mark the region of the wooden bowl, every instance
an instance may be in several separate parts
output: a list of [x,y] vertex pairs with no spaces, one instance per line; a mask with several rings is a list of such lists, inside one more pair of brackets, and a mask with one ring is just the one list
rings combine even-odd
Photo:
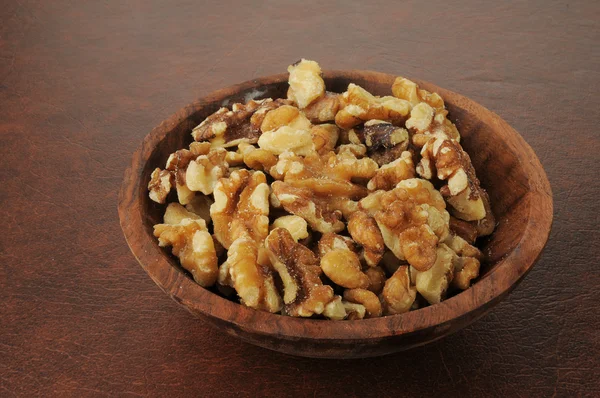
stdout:
[[[169,250],[161,249],[152,233],[153,225],[162,221],[165,206],[149,200],[147,188],[151,173],[155,167],[163,167],[170,153],[191,143],[191,129],[220,107],[254,98],[285,97],[288,86],[286,73],[254,80],[217,91],[187,106],[163,122],[146,136],[141,146],[134,155],[130,168],[126,171],[119,198],[120,223],[131,250],[143,268],[161,289],[197,317],[230,334],[256,345],[293,355],[327,358],[352,358],[384,355],[428,343],[461,329],[486,313],[512,290],[534,265],[547,241],[551,228],[553,209],[551,190],[545,173],[535,153],[519,134],[497,115],[469,99],[426,82],[415,80],[425,89],[439,93],[445,100],[451,120],[456,123],[463,138],[461,142],[470,155],[483,187],[488,191],[498,223],[496,231],[480,245],[486,257],[480,277],[471,288],[438,304],[405,314],[355,321],[341,321],[302,319],[260,312],[228,300],[196,284],[180,266]],[[330,91],[343,92],[351,81],[378,95],[390,95],[395,76],[367,71],[326,71],[323,77]]]

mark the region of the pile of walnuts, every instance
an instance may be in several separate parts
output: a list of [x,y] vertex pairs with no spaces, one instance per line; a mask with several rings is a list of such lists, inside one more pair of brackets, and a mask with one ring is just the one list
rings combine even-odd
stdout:
[[468,154],[461,148],[458,128],[448,119],[443,99],[438,94],[427,92],[411,81],[399,76],[392,85],[392,96],[375,96],[354,83],[342,94],[327,92],[318,63],[304,59],[290,66],[287,99],[263,99],[220,109],[192,130],[193,144],[170,155],[165,168],[153,171],[148,187],[151,200],[165,204],[174,188],[177,200],[167,205],[163,223],[153,227],[161,247],[169,247],[201,287],[215,286],[222,295],[234,297],[250,308],[297,317],[322,316],[333,320],[369,318],[397,314],[442,301],[451,289],[467,289],[479,273],[481,253],[473,244],[478,237],[491,234],[495,224],[487,193],[481,188]]

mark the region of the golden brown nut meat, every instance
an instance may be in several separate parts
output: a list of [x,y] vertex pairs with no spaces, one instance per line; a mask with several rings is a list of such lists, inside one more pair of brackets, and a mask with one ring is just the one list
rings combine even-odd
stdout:
[[353,213],[349,218],[347,227],[350,234],[354,240],[363,247],[362,256],[370,267],[376,266],[382,258],[385,251],[385,245],[383,237],[374,218],[370,216],[364,211],[359,210]]
[[324,307],[323,315],[327,318],[333,320],[342,320],[346,318],[347,314],[341,296],[337,295]]
[[311,130],[313,145],[318,154],[322,155],[334,150],[336,144],[338,140],[339,134],[339,128],[334,124],[323,124],[319,125],[313,126]]
[[206,195],[212,194],[215,186],[219,179],[228,175],[229,171],[229,166],[226,160],[228,152],[220,147],[212,150],[206,155],[199,156],[194,160],[190,161],[187,167],[185,177],[185,182],[189,190],[201,192]]
[[435,304],[440,302],[444,299],[449,286],[452,281],[454,274],[454,261],[455,255],[451,249],[444,244],[440,244],[436,251],[436,259],[434,265],[426,271],[421,272],[411,267],[411,273],[414,273],[415,284],[418,292],[431,304]]
[[256,143],[261,134],[260,127],[267,112],[277,108],[282,105],[289,104],[289,101],[282,99],[273,100],[269,98],[257,101],[251,100],[246,104],[241,104],[237,103],[232,106],[232,110],[225,108],[221,108],[216,112],[209,116],[192,131],[193,138],[197,141],[209,141],[212,147],[232,147],[237,145],[242,142],[251,143]]
[[[377,162],[378,166],[382,166],[398,159],[407,148],[409,143],[409,135],[407,130],[401,127],[397,127],[390,123],[380,120],[368,120],[362,128],[357,127],[354,131],[358,140],[366,144],[368,156]],[[352,137],[352,132],[349,136]]]
[[366,314],[366,308],[361,304],[354,303],[347,301],[342,301],[342,303],[346,312],[346,319],[351,320],[357,320],[364,319]]
[[269,187],[266,183],[266,176],[261,172],[257,171],[252,173],[247,170],[243,169],[231,173],[230,177],[220,179],[214,190],[214,203],[210,209],[210,214],[213,220],[215,235],[221,244],[228,249],[235,240],[247,234],[258,242],[262,242],[268,234],[269,214]]
[[275,219],[271,227],[272,229],[279,228],[283,228],[289,231],[293,238],[297,241],[308,238],[309,237],[308,226],[307,222],[302,218],[298,216],[294,215],[287,215]]
[[364,197],[368,191],[363,187],[351,181],[354,179],[368,179],[375,175],[378,167],[376,163],[370,159],[358,159],[352,153],[346,152],[337,154],[330,152],[322,156],[315,154],[303,158],[288,152],[281,155],[278,162],[269,172],[272,176],[298,188],[308,188],[316,195],[327,197],[344,197],[350,199],[356,199]]
[[283,312],[288,315],[303,317],[308,317],[314,314],[320,314],[325,310],[325,306],[333,299],[333,288],[323,285],[320,278],[321,270],[318,264],[318,259],[311,250],[296,242],[288,231],[282,228],[276,228],[270,233],[265,241],[265,245],[272,265],[281,278],[284,286],[284,303]]
[[297,188],[289,184],[279,181],[275,181],[271,186],[273,194],[271,197],[275,202],[276,207],[282,207],[287,211],[304,219],[315,230],[322,233],[333,232],[338,232],[344,229],[345,225],[341,220],[342,212],[338,210],[330,209],[327,200],[317,197],[309,188]]
[[364,306],[366,311],[365,318],[369,318],[380,317],[382,314],[382,306],[380,301],[376,294],[368,290],[358,288],[356,289],[348,289],[344,291],[343,296],[344,300],[354,303],[360,304]]
[[363,88],[350,82],[346,92],[342,93],[342,101],[344,106],[336,114],[335,121],[338,126],[343,129],[349,129],[369,120],[376,119],[389,121],[395,124],[402,124],[410,112],[411,106],[409,102],[404,100],[389,96],[385,97],[378,97],[374,96]]
[[382,191],[376,191],[360,202],[360,207],[376,219],[386,245],[399,259],[405,259],[414,267],[420,270],[426,270],[434,264],[436,249],[439,240],[447,238],[449,216],[445,209],[445,204],[440,194],[435,190],[429,181],[417,179],[408,179],[400,182],[394,190],[386,192]]
[[[417,168],[417,172],[424,177],[428,177],[430,173],[428,170],[435,170],[437,178],[441,180],[447,180],[448,184],[440,190],[452,208],[455,216],[466,221],[475,221],[484,219],[487,214],[484,199],[488,202],[488,197],[484,193],[477,178],[469,156],[455,140],[441,138],[436,138],[428,141],[421,151],[422,158]],[[495,224],[492,218],[490,225]]]
[[464,290],[470,286],[471,281],[479,276],[480,262],[483,256],[479,249],[471,245],[464,239],[457,235],[451,235],[443,242],[456,254],[453,258],[454,273],[451,286]]
[[261,127],[263,133],[258,140],[259,147],[272,153],[278,155],[287,151],[304,156],[315,152],[311,131],[311,125],[309,120],[293,106],[285,105],[271,111],[266,115]]
[[259,264],[259,244],[248,235],[245,235],[235,240],[231,245],[228,251],[228,257],[226,262],[232,286],[238,294],[242,303],[249,307],[273,313],[280,311],[282,306],[282,300],[275,286],[272,272],[270,268],[269,264]]
[[381,297],[384,309],[384,314],[387,315],[401,314],[409,311],[415,300],[417,291],[415,287],[411,285],[411,281],[408,266],[400,266],[394,274],[386,282]]
[[160,204],[164,204],[167,196],[171,190],[174,182],[171,172],[167,170],[161,170],[160,168],[156,168],[151,175],[151,179],[148,185],[150,199]]
[[362,272],[360,261],[357,255],[350,250],[344,249],[333,249],[325,254],[321,259],[320,265],[322,270],[328,278],[338,285],[350,289],[359,288],[366,289],[369,285],[370,281],[367,275]]
[[[154,226],[154,236],[158,238],[160,247],[172,246],[172,253],[179,258],[182,267],[189,271],[198,284],[205,287],[212,286],[216,281],[218,274],[218,262],[212,237],[207,230],[204,220],[198,218],[181,218],[185,209],[179,205],[172,204],[170,213],[166,214],[166,221],[180,221],[176,224],[158,224]],[[173,214],[175,212],[180,214]]]
[[325,95],[325,84],[321,76],[321,69],[317,62],[303,59],[293,64],[288,67],[289,77],[288,81],[290,86],[288,93],[288,98],[294,102],[302,109],[308,107],[312,102]]
[[411,103],[412,106],[415,106],[422,102],[426,103],[430,106],[437,109],[444,109],[445,107],[443,99],[436,93],[431,93],[423,89],[420,89],[417,84],[403,77],[397,77],[392,86],[392,92],[395,97],[406,100]]
[[244,143],[240,143],[238,147],[239,152],[243,157],[243,162],[251,169],[268,172],[277,162],[277,157],[272,153],[264,149],[258,148],[250,144]]
[[350,238],[346,236],[339,235],[335,233],[324,233],[318,243],[317,251],[320,258],[321,258],[334,249],[349,250],[355,253],[358,253],[358,248],[355,242]]
[[472,223],[459,219],[455,217],[451,216],[450,218],[449,225],[451,232],[459,236],[472,245],[478,237],[478,232],[476,227]]
[[304,113],[311,122],[316,124],[325,122],[334,121],[337,113],[340,107],[340,94],[326,92],[325,95],[317,99],[303,110]]
[[407,151],[404,151],[399,158],[391,162],[380,167],[373,178],[368,182],[367,187],[370,191],[381,190],[391,190],[401,181],[415,177],[415,169],[411,153]]

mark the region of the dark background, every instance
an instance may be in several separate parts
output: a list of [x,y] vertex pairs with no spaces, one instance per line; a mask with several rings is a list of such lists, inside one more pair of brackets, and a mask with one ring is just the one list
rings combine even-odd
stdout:
[[[328,394],[398,396],[464,395],[533,396],[600,395],[599,213],[600,111],[600,7],[597,2],[470,2],[458,6],[446,2],[291,2],[231,3],[120,1],[0,1],[0,215],[3,227],[0,248],[0,395],[89,396],[122,395],[220,396],[226,395],[323,396]],[[117,217],[117,193],[131,155],[151,128],[183,106],[215,89],[268,74],[280,73],[300,57],[315,59],[326,69],[369,69],[424,79],[467,96],[496,112],[521,133],[537,153],[548,174],[554,194],[554,225],[547,248],[532,272],[507,299],[475,324],[437,343],[397,355],[365,360],[338,361],[295,358],[253,347],[207,327],[165,296],[135,261],[122,236]]]

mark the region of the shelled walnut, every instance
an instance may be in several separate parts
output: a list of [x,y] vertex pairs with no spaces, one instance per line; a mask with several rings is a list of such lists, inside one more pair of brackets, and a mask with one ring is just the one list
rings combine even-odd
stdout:
[[164,169],[156,168],[148,178],[149,199],[166,206],[163,223],[153,226],[160,247],[167,247],[197,283],[205,287],[215,286],[217,293],[253,309],[290,316],[323,318],[333,320],[357,320],[400,314],[438,303],[458,290],[468,289],[479,275],[485,257],[476,246],[477,238],[493,233],[495,221],[488,193],[482,188],[468,154],[462,149],[458,127],[449,119],[443,98],[400,76],[391,86],[392,96],[378,96],[351,82],[344,93],[328,92],[318,63],[303,59],[289,67],[287,99],[257,99],[217,110],[191,131],[194,143],[169,155]]

